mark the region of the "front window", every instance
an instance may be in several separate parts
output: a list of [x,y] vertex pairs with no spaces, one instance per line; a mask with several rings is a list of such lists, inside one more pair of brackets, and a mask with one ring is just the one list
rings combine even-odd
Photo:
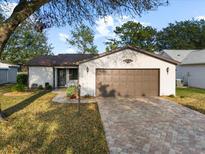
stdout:
[[76,68],[71,68],[73,69],[69,69],[69,80],[78,80],[78,69]]

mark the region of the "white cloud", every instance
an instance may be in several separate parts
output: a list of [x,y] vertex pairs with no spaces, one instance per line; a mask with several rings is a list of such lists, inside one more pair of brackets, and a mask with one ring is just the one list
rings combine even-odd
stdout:
[[200,20],[205,20],[205,16],[199,16],[195,17],[195,19]]
[[[103,18],[99,18],[96,22],[96,31],[97,33],[95,37],[96,38],[104,37],[105,38],[112,38],[116,37],[113,31],[114,31],[114,30],[116,26],[120,26],[128,21],[130,21],[139,22],[139,21],[135,20],[137,19],[132,18],[129,16],[121,16],[123,17],[117,16],[113,17],[111,16],[107,16]],[[140,22],[143,25],[146,26],[150,25],[150,23],[146,22]]]
[[6,18],[10,16],[12,13],[14,9],[17,4],[18,3],[12,2],[3,2],[1,3],[0,4],[0,8],[2,9],[3,13],[3,14]]
[[113,29],[114,23],[112,16],[107,16],[104,18],[99,18],[96,22],[96,31],[98,32],[99,36],[110,36],[111,33],[109,32]]
[[69,48],[65,50],[65,53],[78,53],[75,51],[77,50],[73,48]]
[[64,42],[67,42],[65,41],[69,38],[67,34],[63,33],[59,33],[58,36],[59,34],[59,39]]

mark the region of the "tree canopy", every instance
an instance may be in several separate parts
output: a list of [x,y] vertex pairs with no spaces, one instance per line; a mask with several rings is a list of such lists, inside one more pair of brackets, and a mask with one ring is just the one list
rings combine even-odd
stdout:
[[108,46],[107,51],[111,46],[111,49],[116,47],[117,46],[122,46],[129,45],[142,48],[148,50],[148,51],[152,51],[156,50],[156,33],[157,33],[156,29],[155,29],[150,26],[143,26],[141,23],[132,21],[129,21],[125,23],[121,26],[115,28],[114,33],[116,34],[117,40],[111,40],[107,42]]
[[33,22],[29,21],[31,20],[27,20],[19,26],[14,32],[9,39],[7,43],[1,58],[2,60],[10,63],[19,64],[25,64],[31,59],[37,56],[44,55],[48,55],[53,53],[51,52],[52,46],[47,43],[47,39],[44,33],[37,32],[34,27]]
[[88,53],[95,54],[99,51],[97,51],[97,47],[98,46],[94,45],[94,33],[89,27],[84,25],[80,25],[80,26],[75,29],[76,30],[71,31],[71,38],[67,40],[70,45],[76,47],[79,53],[84,53],[82,54]]
[[129,21],[121,26],[116,28],[113,32],[117,35],[115,39],[110,39],[106,42],[107,48],[106,46],[106,51],[109,51],[116,48],[120,46],[128,45],[135,46],[139,47],[148,51],[153,51],[165,49],[204,49],[205,47],[205,20],[185,20],[187,21],[183,21],[172,23],[171,23],[166,27],[159,31],[158,31],[150,26],[143,26],[142,24],[131,21]]
[[188,21],[183,21],[172,23],[169,24],[168,27],[165,28],[158,32],[157,37],[157,45],[159,49],[204,49],[205,47],[205,21],[203,20],[186,20]]

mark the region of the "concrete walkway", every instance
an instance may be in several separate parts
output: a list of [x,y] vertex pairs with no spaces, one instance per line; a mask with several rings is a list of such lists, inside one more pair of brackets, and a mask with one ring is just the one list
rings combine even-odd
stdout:
[[111,154],[122,153],[141,153],[139,154],[149,153],[178,154],[178,153],[191,154],[189,153],[200,154],[205,153],[205,115],[192,110],[177,104],[157,99],[151,98],[128,99],[124,98],[120,98],[116,99],[112,98],[98,98],[97,100],[106,135],[106,137]]
[[[57,94],[52,100],[52,102],[59,103],[78,103],[78,99],[71,99],[66,96],[66,94],[65,90],[60,89],[58,90],[51,91],[56,94]],[[96,103],[96,100],[93,98],[82,98],[80,102],[83,103]]]

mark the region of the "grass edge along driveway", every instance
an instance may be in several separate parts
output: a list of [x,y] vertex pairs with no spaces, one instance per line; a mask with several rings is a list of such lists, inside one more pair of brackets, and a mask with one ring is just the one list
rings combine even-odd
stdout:
[[187,107],[191,109],[195,110],[204,114],[205,114],[205,89],[193,88],[177,88],[176,91],[176,97],[171,96],[169,97],[163,97],[165,98]]

